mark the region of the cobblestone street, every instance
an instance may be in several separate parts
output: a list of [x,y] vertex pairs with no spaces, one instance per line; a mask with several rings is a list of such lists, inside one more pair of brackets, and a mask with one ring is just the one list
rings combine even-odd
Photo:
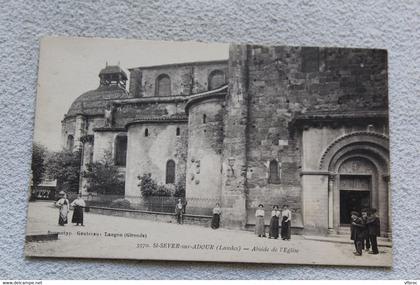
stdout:
[[[188,260],[202,261],[207,260],[222,261],[269,262],[302,264],[321,264],[391,266],[392,254],[392,247],[379,247],[380,255],[365,254],[360,257],[354,256],[353,252],[354,248],[352,244],[309,240],[302,236],[292,236],[292,240],[286,241],[256,237],[252,232],[222,229],[215,230],[193,225],[181,225],[128,218],[85,213],[85,227],[69,224],[63,227],[58,225],[58,210],[52,207],[52,202],[30,202],[28,210],[28,221],[27,234],[44,234],[50,232],[59,232],[58,240],[50,241],[28,242],[26,246],[26,255],[31,256],[45,256],[95,258]],[[69,212],[69,222],[73,213]]]

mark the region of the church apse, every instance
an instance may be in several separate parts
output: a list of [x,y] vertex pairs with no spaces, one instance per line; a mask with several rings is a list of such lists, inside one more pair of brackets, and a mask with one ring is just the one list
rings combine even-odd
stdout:
[[[380,50],[298,47],[271,47],[256,45],[231,45],[228,60],[171,64],[131,68],[129,92],[125,89],[126,77],[119,68],[109,68],[102,71],[99,89],[86,92],[75,101],[63,121],[63,142],[70,135],[74,136],[74,145],[80,140],[76,126],[82,117],[87,126],[87,134],[93,135],[93,160],[99,160],[106,150],[115,150],[116,135],[126,135],[126,158],[117,160],[125,162],[125,196],[141,200],[138,176],[150,173],[157,183],[174,184],[185,178],[188,210],[207,215],[216,202],[220,202],[222,210],[221,223],[223,227],[251,229],[255,226],[255,208],[262,203],[267,209],[275,205],[289,204],[292,214],[292,227],[295,232],[313,232],[320,234],[345,232],[347,225],[340,215],[349,205],[340,203],[341,191],[364,191],[369,193],[369,206],[378,208],[385,234],[390,228],[387,207],[389,200],[387,148],[388,128],[386,51]],[[338,146],[333,142],[349,136],[349,153],[343,153],[329,145]],[[376,145],[369,140],[357,150],[351,139],[364,137],[384,140]],[[340,189],[340,181],[344,181],[352,175],[356,175],[350,184],[364,185],[362,189]],[[358,174],[348,172],[350,161],[361,161],[365,163]],[[353,199],[366,199],[366,194],[342,192]],[[320,167],[321,161],[333,161],[329,165]]]

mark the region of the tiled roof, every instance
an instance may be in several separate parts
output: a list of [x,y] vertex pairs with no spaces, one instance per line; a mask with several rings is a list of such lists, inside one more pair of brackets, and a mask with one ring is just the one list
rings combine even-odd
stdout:
[[109,102],[116,99],[124,99],[128,98],[128,94],[126,90],[120,87],[116,86],[99,86],[96,90],[92,90],[84,93],[75,100],[67,112],[66,116],[72,116],[80,114],[87,115],[102,115],[108,103]]

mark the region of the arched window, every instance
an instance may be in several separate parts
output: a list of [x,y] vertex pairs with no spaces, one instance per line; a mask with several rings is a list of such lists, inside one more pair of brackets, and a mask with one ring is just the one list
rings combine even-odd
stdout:
[[211,90],[216,89],[222,86],[226,83],[225,80],[225,75],[223,71],[219,70],[215,70],[211,72],[208,79],[208,90]]
[[207,118],[206,114],[203,114],[202,118],[202,122],[205,123],[207,122]]
[[120,166],[126,166],[127,146],[127,136],[125,135],[119,135],[116,137],[115,144],[115,155],[114,157],[115,161],[115,165]]
[[158,76],[156,80],[155,93],[156,96],[170,96],[171,94],[171,82],[170,77],[166,74],[162,74]]
[[178,126],[176,129],[176,136],[180,136],[180,129]]
[[147,127],[145,130],[144,136],[145,134],[145,137],[148,137],[149,135],[149,131]]
[[271,160],[269,164],[269,177],[268,182],[272,184],[278,184],[280,183],[279,170],[279,166],[277,161],[275,160]]
[[168,160],[166,164],[166,184],[171,184],[175,183],[175,162],[172,160]]
[[74,145],[74,139],[73,135],[68,135],[67,140],[67,149],[71,151],[73,151]]

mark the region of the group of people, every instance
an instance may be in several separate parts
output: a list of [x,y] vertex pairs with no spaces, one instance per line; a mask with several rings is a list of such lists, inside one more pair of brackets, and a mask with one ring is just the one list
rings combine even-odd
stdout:
[[[275,205],[272,207],[268,238],[278,239],[279,235],[280,220],[281,222],[281,228],[280,235],[283,240],[290,240],[291,236],[291,224],[292,214],[290,209],[288,205],[284,205],[281,212],[278,205]],[[255,213],[256,220],[255,233],[258,237],[266,237],[265,226],[265,212],[263,204],[259,204],[257,209]]]
[[[187,201],[182,202],[182,199],[178,199],[177,203],[175,207],[175,214],[177,221],[178,224],[183,224],[183,218],[185,214],[186,210]],[[221,210],[220,203],[216,203],[216,205],[213,209],[212,212],[213,214],[211,222],[211,228],[214,229],[218,229],[220,225],[220,216],[222,211]]]
[[[377,238],[380,234],[380,220],[377,214],[377,209],[363,209],[360,213],[356,211],[351,211],[351,238],[354,242],[355,247],[356,251],[353,253],[357,256],[361,256],[363,254],[363,250],[368,251],[369,254],[378,254]],[[373,249],[369,251],[371,247]]]
[[[288,206],[289,205],[284,205],[281,212],[278,205],[274,205],[271,213],[271,217],[269,231],[269,238],[278,239],[279,235],[280,221],[281,219],[281,230],[280,235],[283,240],[290,240],[291,236],[291,224],[292,214]],[[265,214],[264,207],[261,203],[255,213],[256,219],[255,233],[260,237],[266,237],[265,228],[265,224],[264,220]],[[216,203],[215,207],[213,208],[212,212],[211,229],[218,229],[220,226],[220,219],[222,212],[220,205],[220,203]],[[183,216],[185,213],[185,208],[186,202],[183,204],[181,199],[179,199],[175,207],[175,215],[177,219],[178,224],[183,224]]]
[[[353,253],[358,256],[361,256],[364,250],[369,252],[369,254],[378,254],[377,238],[380,234],[380,222],[376,209],[363,209],[360,213],[356,211],[351,211],[351,238],[354,242],[356,251]],[[273,205],[271,213],[271,217],[269,227],[268,238],[279,239],[279,228],[281,228],[280,235],[283,240],[291,240],[291,224],[292,214],[288,205],[284,205],[281,211],[278,205]],[[87,206],[80,193],[77,198],[70,204],[66,193],[60,192],[61,198],[55,204],[59,209],[59,216],[58,223],[61,227],[68,223],[68,215],[70,210],[70,206],[73,207],[72,223],[78,225],[84,226],[84,217],[83,209]],[[265,212],[263,204],[259,204],[255,214],[256,219],[255,234],[259,237],[266,237],[265,220]],[[183,217],[185,213],[187,203],[179,199],[175,207],[175,214],[178,224],[183,224]],[[220,217],[222,210],[218,202],[212,211],[211,229],[218,229],[220,225]]]
[[[183,224],[183,219],[186,212],[186,209],[187,201],[182,202],[182,199],[178,199],[177,203],[175,207],[175,215],[178,224]],[[218,229],[220,225],[220,216],[222,211],[221,210],[220,203],[216,203],[216,205],[213,209],[212,212],[213,214],[211,222],[211,228],[214,229]]]
[[61,198],[54,204],[59,208],[59,218],[58,223],[61,227],[68,223],[68,214],[70,210],[70,206],[73,207],[73,212],[72,221],[70,221],[78,226],[80,226],[78,225],[84,226],[83,221],[83,210],[86,206],[85,202],[82,197],[82,194],[78,194],[77,198],[70,204],[68,199],[67,198],[67,194],[64,192],[60,192],[60,194]]

